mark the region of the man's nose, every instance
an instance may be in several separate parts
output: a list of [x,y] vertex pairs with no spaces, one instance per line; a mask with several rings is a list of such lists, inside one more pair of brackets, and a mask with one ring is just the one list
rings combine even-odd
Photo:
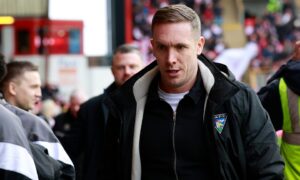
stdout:
[[167,55],[167,59],[168,63],[173,64],[175,64],[176,60],[176,53],[171,47],[168,51]]
[[125,75],[129,76],[132,75],[133,71],[130,67],[125,67],[125,71],[124,69],[125,73]]
[[42,94],[41,89],[40,88],[36,90],[36,92],[35,96],[39,98],[41,98]]

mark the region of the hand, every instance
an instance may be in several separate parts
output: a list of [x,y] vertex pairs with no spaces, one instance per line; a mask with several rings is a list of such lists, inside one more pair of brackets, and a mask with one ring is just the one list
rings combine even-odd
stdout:
[[292,60],[296,61],[300,61],[300,41],[296,41],[296,42],[294,46],[294,52],[292,58]]

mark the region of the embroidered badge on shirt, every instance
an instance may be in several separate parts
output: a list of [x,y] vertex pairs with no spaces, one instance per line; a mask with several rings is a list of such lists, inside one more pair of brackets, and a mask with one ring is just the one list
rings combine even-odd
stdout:
[[221,114],[218,114],[213,116],[214,125],[219,134],[221,134],[225,125],[227,117],[227,114],[225,113]]

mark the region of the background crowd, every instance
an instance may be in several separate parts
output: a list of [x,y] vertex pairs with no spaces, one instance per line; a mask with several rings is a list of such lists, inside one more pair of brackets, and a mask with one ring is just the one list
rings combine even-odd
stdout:
[[[300,35],[300,23],[296,16],[295,7],[290,0],[281,1],[276,1],[275,5],[271,1],[267,4],[263,15],[258,15],[245,11],[244,16],[244,30],[247,41],[254,41],[259,46],[259,53],[252,64],[255,66],[273,66],[274,62],[279,62],[287,59],[288,54],[292,51],[291,46]],[[143,53],[148,61],[153,60],[149,40],[151,36],[151,20],[157,8],[165,6],[174,3],[183,3],[192,8],[197,12],[202,21],[202,34],[206,39],[205,50],[202,52],[212,59],[218,56],[224,49],[229,48],[223,38],[223,32],[222,28],[223,22],[223,11],[219,0],[135,0],[133,3],[134,10],[133,17],[134,17],[133,21],[134,25],[133,36],[137,44],[140,46]]]

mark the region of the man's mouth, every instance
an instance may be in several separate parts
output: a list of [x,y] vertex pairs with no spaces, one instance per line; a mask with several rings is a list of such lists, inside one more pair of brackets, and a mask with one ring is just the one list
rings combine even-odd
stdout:
[[177,76],[177,75],[179,72],[179,70],[167,70],[167,74],[170,76]]
[[40,102],[40,100],[35,100],[34,103],[36,105],[38,105]]

